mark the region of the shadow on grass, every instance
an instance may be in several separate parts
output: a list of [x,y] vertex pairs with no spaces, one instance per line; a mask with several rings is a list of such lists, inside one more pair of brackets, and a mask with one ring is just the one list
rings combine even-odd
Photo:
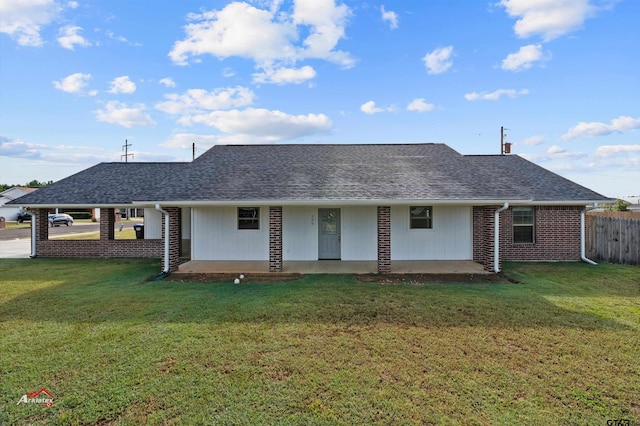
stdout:
[[[535,278],[523,280],[523,284],[457,285],[383,285],[357,282],[356,277],[349,275],[309,275],[296,282],[246,285],[149,281],[157,265],[148,261],[121,261],[111,264],[106,261],[75,261],[69,265],[83,265],[94,273],[83,276],[78,272],[64,273],[65,262],[48,260],[33,270],[36,282],[39,268],[47,268],[43,273],[56,284],[42,286],[25,284],[31,287],[0,304],[0,321],[27,320],[34,317],[39,321],[70,322],[192,323],[215,324],[234,323],[314,323],[371,326],[389,324],[411,327],[471,327],[498,328],[551,327],[618,330],[631,328],[611,319],[581,311],[564,309],[548,301],[544,296],[561,293],[569,297],[588,297],[611,293],[598,291],[597,276],[586,283],[573,283],[565,270],[556,270],[555,277],[545,275],[543,266],[517,265],[508,267],[507,273],[521,277],[531,273]],[[633,296],[633,286],[625,285],[620,297]],[[569,273],[592,274],[579,267]],[[23,277],[30,277],[26,269]],[[5,276],[0,281],[4,286]],[[528,268],[539,268],[532,272]]]

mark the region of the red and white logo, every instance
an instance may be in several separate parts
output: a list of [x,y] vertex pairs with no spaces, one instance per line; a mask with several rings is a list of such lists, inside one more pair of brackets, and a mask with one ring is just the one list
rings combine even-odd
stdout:
[[28,394],[23,395],[18,402],[17,405],[21,403],[41,403],[50,408],[53,404],[53,395],[48,391],[44,387],[38,391],[35,391]]

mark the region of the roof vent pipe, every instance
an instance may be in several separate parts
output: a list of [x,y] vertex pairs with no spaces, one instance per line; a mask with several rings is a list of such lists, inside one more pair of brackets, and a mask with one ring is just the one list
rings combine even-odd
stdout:
[[586,223],[585,216],[587,211],[592,209],[586,208],[581,211],[580,230],[580,254],[581,260],[592,265],[597,265],[597,263],[587,258],[585,252],[585,247],[586,243],[585,238],[585,221]]
[[169,229],[169,213],[161,208],[160,204],[156,204],[154,208],[165,216],[165,230],[164,253],[164,266],[162,271],[165,275],[169,273],[169,255],[170,249],[169,251],[170,246]]
[[499,243],[499,214],[509,208],[509,203],[505,202],[502,207],[495,210],[494,215],[494,269],[493,267],[495,273],[499,273],[500,271]]

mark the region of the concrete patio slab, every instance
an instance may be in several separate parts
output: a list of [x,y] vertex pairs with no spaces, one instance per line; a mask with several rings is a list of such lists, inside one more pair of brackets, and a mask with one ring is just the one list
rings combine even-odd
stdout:
[[[355,261],[321,260],[319,261],[284,261],[282,273],[311,274],[368,274],[377,273],[377,261]],[[472,261],[391,261],[391,273],[402,274],[449,274],[453,273],[468,274],[483,274],[487,273],[480,264]],[[180,265],[177,273],[269,273],[269,263],[265,261],[206,261],[192,260]]]

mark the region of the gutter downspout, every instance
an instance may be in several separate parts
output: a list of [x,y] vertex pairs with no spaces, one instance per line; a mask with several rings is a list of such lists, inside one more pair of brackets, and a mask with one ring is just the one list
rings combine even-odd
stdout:
[[498,208],[494,213],[494,273],[500,273],[499,246],[499,234],[500,236],[499,227],[499,214],[509,208],[509,203],[505,202],[502,207]]
[[164,253],[164,266],[162,272],[164,274],[169,274],[169,255],[170,249],[169,251],[170,246],[169,229],[169,214],[167,211],[163,210],[160,204],[156,204],[154,208],[165,216],[165,230]]
[[36,249],[37,240],[36,242],[37,235],[36,224],[36,221],[37,223],[35,211],[31,216],[31,253],[30,258],[34,258],[37,256]]
[[585,216],[587,211],[592,210],[588,207],[581,211],[580,222],[580,256],[581,260],[592,265],[597,265],[597,263],[591,260],[586,257],[585,248],[586,242],[585,233],[585,229],[586,223]]

